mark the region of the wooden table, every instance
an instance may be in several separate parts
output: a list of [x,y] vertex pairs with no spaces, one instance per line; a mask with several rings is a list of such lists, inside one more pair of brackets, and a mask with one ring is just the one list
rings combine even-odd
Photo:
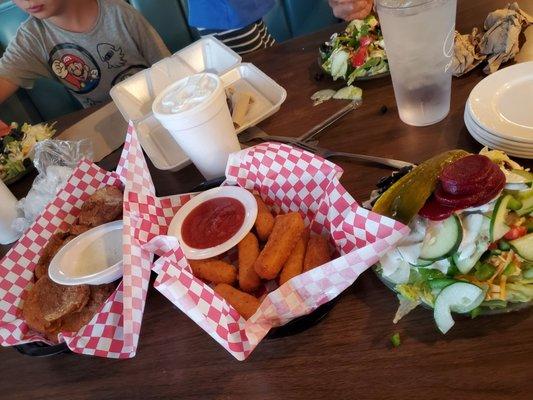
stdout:
[[[336,306],[321,323],[295,336],[263,341],[246,362],[238,362],[194,323],[155,290],[149,291],[137,357],[130,360],[109,360],[69,354],[40,359],[23,356],[9,348],[0,348],[0,398],[13,399],[60,398],[77,399],[230,399],[416,399],[531,399],[533,395],[532,344],[533,319],[530,311],[498,316],[463,319],[444,337],[437,331],[430,312],[423,309],[415,310],[395,326],[391,322],[397,306],[395,296],[369,271],[344,293]],[[470,137],[463,123],[463,108],[469,92],[484,76],[479,69],[453,82],[451,113],[443,122],[424,128],[409,127],[398,119],[390,78],[362,83],[365,104],[328,130],[320,142],[325,147],[419,162],[439,152],[458,147],[477,152],[481,147]],[[313,108],[308,97],[317,90],[333,86],[329,79],[315,81],[317,46],[341,26],[281,44],[268,50],[246,57],[287,89],[288,99],[277,114],[260,125],[271,134],[297,136],[342,107],[346,103],[333,101]],[[378,178],[389,173],[387,169],[339,161],[345,172],[341,182],[361,202],[368,196]],[[185,192],[201,181],[200,175],[191,167],[176,173],[165,173],[150,166],[159,196]],[[462,33],[481,25],[488,12],[507,3],[503,0],[460,0],[456,26]],[[24,196],[33,181],[31,176],[13,187],[17,195]],[[100,163],[110,169],[115,168],[120,152],[116,151]],[[77,121],[87,111],[62,118],[60,124],[63,128]],[[399,348],[392,349],[389,337],[399,331],[403,341]],[[522,0],[521,7],[533,14],[533,0]]]

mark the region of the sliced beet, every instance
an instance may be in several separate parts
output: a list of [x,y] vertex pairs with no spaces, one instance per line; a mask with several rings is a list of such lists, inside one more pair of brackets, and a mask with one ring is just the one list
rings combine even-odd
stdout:
[[430,220],[436,221],[440,221],[446,219],[452,215],[455,210],[453,208],[443,205],[436,200],[434,196],[431,196],[426,202],[424,206],[419,211],[419,215]]
[[463,209],[481,205],[486,203],[493,199],[503,188],[505,184],[505,176],[499,168],[487,178],[483,187],[475,193],[466,195],[459,195],[451,194],[445,191],[441,183],[438,184],[434,194],[436,201],[443,205],[456,209]]
[[485,182],[498,166],[487,157],[482,155],[474,154],[459,159],[445,167],[439,176],[441,182],[444,190],[449,193],[453,194],[462,195],[473,194],[477,192],[484,186]]

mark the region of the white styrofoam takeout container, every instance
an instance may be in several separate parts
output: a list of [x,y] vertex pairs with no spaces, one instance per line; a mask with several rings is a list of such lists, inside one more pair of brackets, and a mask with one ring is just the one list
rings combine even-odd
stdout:
[[136,127],[142,147],[156,168],[163,170],[176,171],[191,163],[189,159],[164,127],[156,120],[151,110],[153,100],[170,84],[187,76],[203,72],[211,72],[220,76],[226,90],[230,87],[251,92],[254,96],[254,102],[250,109],[246,123],[235,131],[239,133],[265,119],[278,111],[286,96],[286,91],[273,80],[252,64],[241,63],[242,57],[213,37],[204,37],[172,55],[116,85],[112,88],[110,94],[125,120],[131,120]]

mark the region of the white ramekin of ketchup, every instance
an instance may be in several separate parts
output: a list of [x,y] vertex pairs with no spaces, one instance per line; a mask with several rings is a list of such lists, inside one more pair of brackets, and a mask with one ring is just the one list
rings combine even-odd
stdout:
[[169,227],[167,235],[177,237],[185,256],[189,259],[204,259],[216,256],[223,253],[238,244],[253,227],[257,214],[257,203],[251,192],[238,186],[222,186],[202,193],[193,198],[178,210]]

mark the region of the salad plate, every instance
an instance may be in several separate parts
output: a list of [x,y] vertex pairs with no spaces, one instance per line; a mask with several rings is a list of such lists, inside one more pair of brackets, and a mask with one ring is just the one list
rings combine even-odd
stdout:
[[408,236],[402,239],[394,250],[384,255],[373,269],[385,285],[397,293],[399,304],[394,323],[418,306],[432,309],[437,328],[444,334],[454,326],[453,313],[473,316],[509,312],[525,308],[533,305],[533,174],[512,160],[502,151],[484,149],[478,154],[470,154],[461,150],[453,150],[437,155],[409,171],[397,173],[381,182],[371,196],[372,210],[407,224],[411,230]]
[[334,80],[343,79],[350,86],[353,82],[379,78],[390,75],[388,62],[382,33],[377,19],[374,15],[370,15],[363,20],[355,20],[350,22],[343,32],[333,34],[328,42],[321,45],[319,51],[318,63],[322,70],[331,76]]
[[0,120],[0,177],[6,185],[12,184],[20,179],[30,172],[34,168],[32,160],[34,152],[35,143],[51,138],[55,132],[52,125],[42,124],[36,125],[22,124],[21,126],[16,123],[9,125],[4,124]]

